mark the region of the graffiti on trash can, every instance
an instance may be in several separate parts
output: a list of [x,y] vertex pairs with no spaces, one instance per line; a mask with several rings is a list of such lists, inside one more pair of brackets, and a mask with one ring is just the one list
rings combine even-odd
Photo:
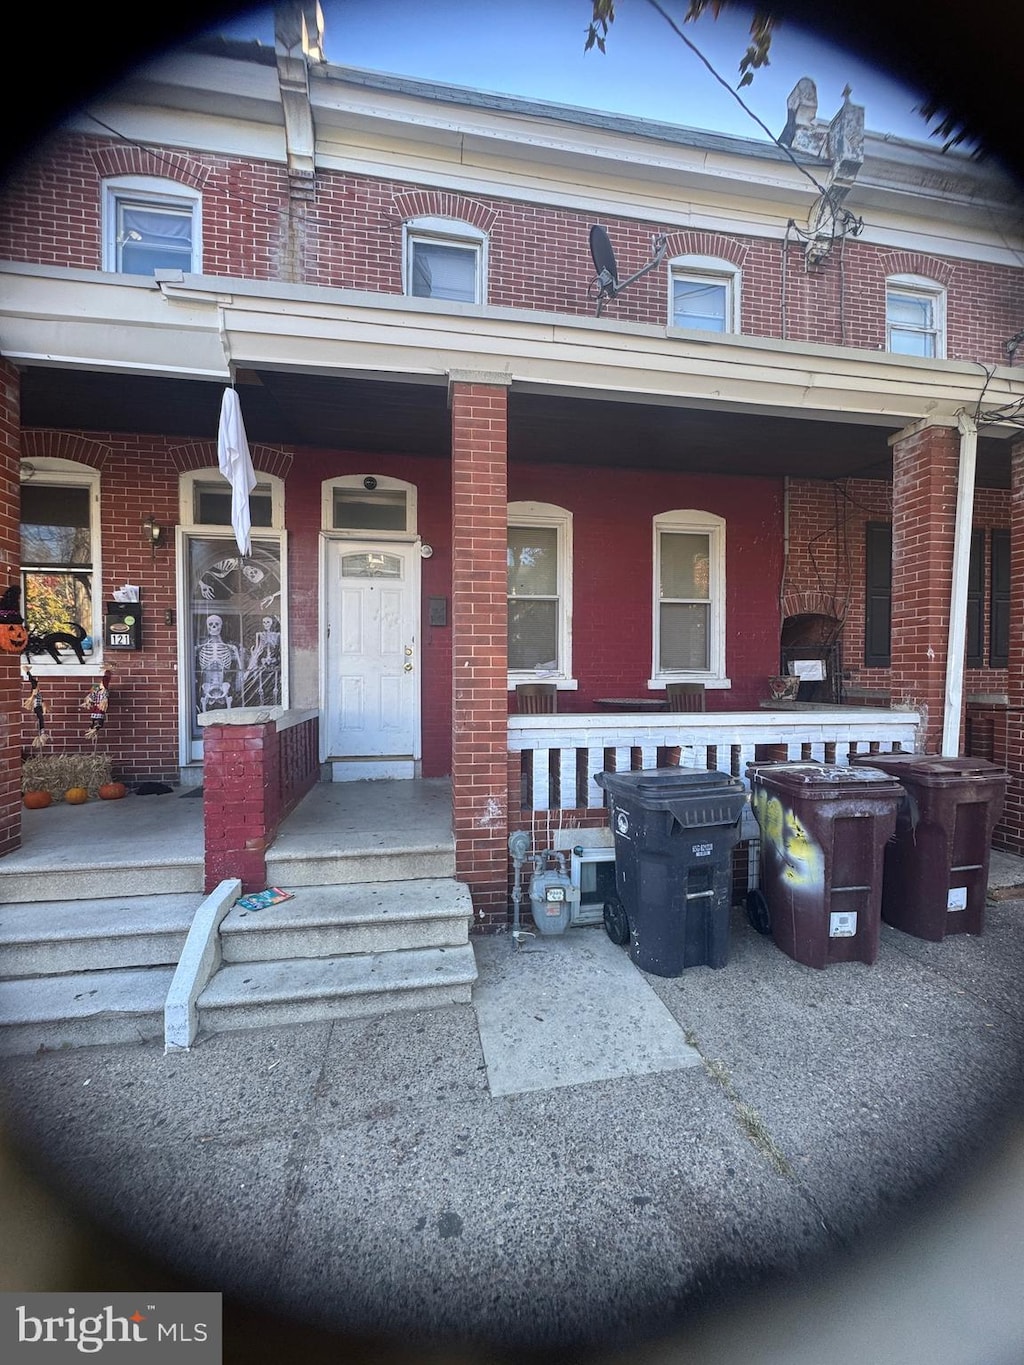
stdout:
[[770,794],[762,787],[752,793],[752,805],[761,833],[764,855],[773,865],[773,876],[796,891],[820,890],[824,884],[824,854],[820,846],[807,830],[800,819],[776,796]]

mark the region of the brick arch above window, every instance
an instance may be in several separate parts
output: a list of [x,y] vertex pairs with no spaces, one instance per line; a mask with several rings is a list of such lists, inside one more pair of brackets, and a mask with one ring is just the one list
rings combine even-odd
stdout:
[[697,256],[721,259],[741,268],[748,253],[748,245],[726,236],[702,231],[686,230],[667,234],[667,254],[669,258],[681,256]]
[[418,190],[398,194],[395,199],[396,212],[403,222],[413,218],[430,217],[441,217],[467,223],[485,233],[489,232],[497,219],[497,210],[477,200],[456,194],[437,190]]
[[932,281],[937,285],[948,286],[954,276],[956,268],[953,264],[943,260],[919,253],[901,251],[887,253],[881,257],[881,266],[886,276],[916,276]]
[[102,443],[68,432],[46,429],[28,429],[22,432],[22,458],[26,460],[56,458],[72,461],[100,470],[111,452],[109,447]]
[[120,144],[91,150],[92,159],[102,179],[138,175],[150,176],[186,185],[198,191],[204,188],[212,172],[212,168],[183,153],[169,152],[154,153],[132,145]]
[[[171,448],[169,453],[175,469],[180,473],[216,468],[218,464],[217,442],[213,441],[189,442]],[[256,472],[284,479],[290,470],[293,459],[292,453],[259,444],[252,444],[249,451]]]

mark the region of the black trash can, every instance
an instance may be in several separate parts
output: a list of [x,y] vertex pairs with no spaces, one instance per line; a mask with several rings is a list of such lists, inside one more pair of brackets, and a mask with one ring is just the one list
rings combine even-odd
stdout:
[[960,932],[979,935],[983,932],[992,834],[1002,812],[1007,784],[1007,770],[984,759],[901,753],[858,756],[851,761],[859,767],[874,768],[898,778],[906,794],[898,813],[895,837],[885,850],[881,916],[886,923],[919,938],[940,942],[947,934]]
[[689,966],[723,967],[727,962],[732,882],[731,853],[740,836],[740,817],[747,798],[741,781],[725,773],[671,767],[619,773],[603,771],[595,779],[610,795],[610,819],[615,841],[617,892],[628,923],[631,960],[641,969],[662,976],[678,976]]
[[748,764],[752,805],[761,832],[761,888],[770,913],[772,939],[783,952],[804,965],[821,969],[836,962],[874,963],[878,952],[884,847],[894,831],[902,789],[898,781],[882,771],[811,762]]

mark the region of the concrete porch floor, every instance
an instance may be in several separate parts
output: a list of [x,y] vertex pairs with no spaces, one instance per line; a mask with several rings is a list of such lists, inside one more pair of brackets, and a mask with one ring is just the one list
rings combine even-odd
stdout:
[[[22,810],[22,847],[0,859],[0,882],[5,874],[51,871],[63,878],[77,870],[157,865],[163,860],[203,867],[203,801],[195,788],[181,787],[168,794],[144,796],[130,794],[121,801],[91,801],[79,807],[58,803],[42,811]],[[317,784],[284,823],[272,847],[274,854],[296,857],[329,853],[379,852],[410,848],[453,848],[450,782],[446,779]]]

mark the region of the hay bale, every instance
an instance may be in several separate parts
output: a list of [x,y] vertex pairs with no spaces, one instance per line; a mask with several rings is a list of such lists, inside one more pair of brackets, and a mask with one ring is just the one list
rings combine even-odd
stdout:
[[93,753],[36,756],[25,760],[22,766],[22,793],[35,790],[48,791],[55,802],[62,801],[67,790],[73,787],[84,787],[92,798],[96,798],[99,786],[111,780],[111,760],[109,755]]

